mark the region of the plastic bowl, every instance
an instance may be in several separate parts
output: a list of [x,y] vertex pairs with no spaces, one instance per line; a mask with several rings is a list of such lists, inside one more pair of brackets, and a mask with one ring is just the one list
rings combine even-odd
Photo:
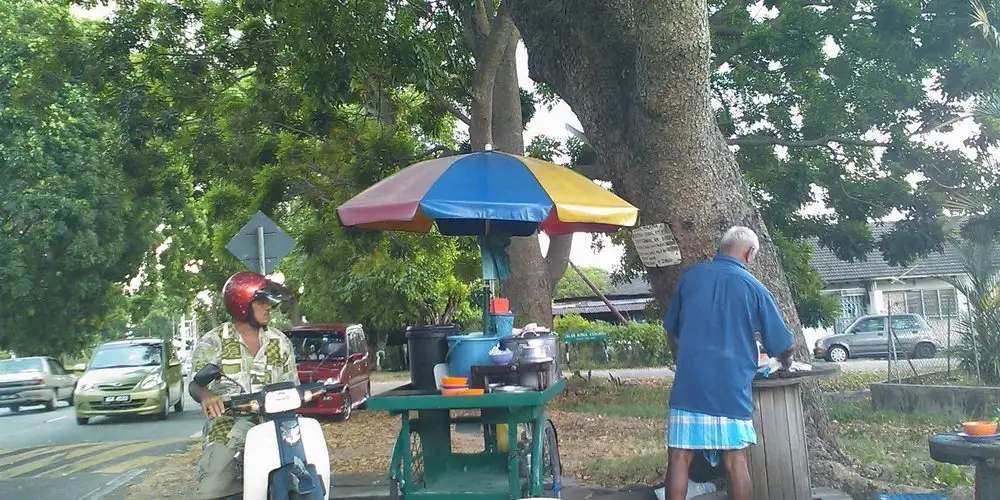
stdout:
[[990,436],[996,434],[997,430],[997,422],[981,421],[962,422],[962,426],[966,434],[970,436]]
[[503,351],[496,354],[489,354],[490,359],[494,364],[501,365],[505,365],[510,363],[513,358],[513,351]]
[[467,377],[446,376],[441,378],[441,382],[443,386],[468,386],[468,381]]

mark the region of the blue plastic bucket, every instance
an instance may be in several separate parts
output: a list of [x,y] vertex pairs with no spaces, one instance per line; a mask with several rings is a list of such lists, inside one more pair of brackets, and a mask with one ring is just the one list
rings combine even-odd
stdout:
[[472,365],[488,365],[493,363],[489,357],[489,352],[499,341],[499,337],[480,335],[454,335],[447,338],[449,348],[446,358],[449,368],[449,376],[470,377]]
[[514,317],[513,313],[491,313],[491,333],[497,337],[511,336],[513,329]]

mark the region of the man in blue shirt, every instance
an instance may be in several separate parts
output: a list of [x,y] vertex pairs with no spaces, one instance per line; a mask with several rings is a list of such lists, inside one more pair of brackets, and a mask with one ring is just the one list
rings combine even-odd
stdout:
[[756,339],[758,332],[765,351],[771,356],[779,357],[786,368],[791,362],[793,336],[783,320],[773,296],[745,267],[753,262],[759,248],[759,239],[751,229],[737,226],[730,229],[723,235],[718,253],[713,260],[691,265],[682,275],[664,317],[664,327],[676,362],[675,377],[670,396],[666,438],[668,450],[667,492],[669,500],[682,500],[686,497],[688,473],[694,453],[702,451],[713,466],[721,461],[726,472],[729,498],[735,500],[750,500],[752,494],[747,455],[748,446],[757,442],[753,426],[751,384],[758,366],[759,352]]

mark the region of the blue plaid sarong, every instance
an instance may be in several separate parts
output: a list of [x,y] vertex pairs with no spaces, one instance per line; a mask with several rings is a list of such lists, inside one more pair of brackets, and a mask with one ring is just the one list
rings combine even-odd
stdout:
[[703,450],[706,458],[713,467],[718,465],[720,461],[719,450],[731,450],[742,449],[756,443],[757,439],[752,420],[742,420],[718,416],[714,416],[670,408],[666,425],[666,447],[671,448]]

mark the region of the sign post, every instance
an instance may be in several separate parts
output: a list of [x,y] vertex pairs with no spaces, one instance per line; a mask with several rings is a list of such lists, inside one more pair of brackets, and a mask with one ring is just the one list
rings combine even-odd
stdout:
[[226,245],[226,250],[251,270],[266,276],[272,272],[280,261],[295,247],[295,241],[269,218],[258,210],[251,218]]

